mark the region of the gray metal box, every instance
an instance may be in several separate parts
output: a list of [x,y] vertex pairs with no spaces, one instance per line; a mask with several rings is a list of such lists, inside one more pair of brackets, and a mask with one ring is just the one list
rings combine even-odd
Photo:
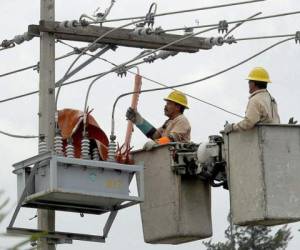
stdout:
[[212,236],[211,209],[210,186],[197,178],[190,178],[178,175],[173,172],[171,168],[171,156],[168,145],[156,148],[151,151],[137,151],[133,153],[135,163],[144,165],[145,183],[144,189],[145,193],[145,200],[140,205],[144,237],[145,242],[155,244],[178,244],[206,238]]
[[234,224],[243,225],[276,225],[293,222],[300,220],[300,183],[299,179],[300,173],[300,126],[292,125],[259,125],[250,131],[233,133],[225,136],[225,148],[228,167],[230,195],[232,216]]
[[41,156],[37,156],[14,165],[15,169],[14,173],[17,174],[18,198],[19,199],[25,187],[27,179],[31,171],[30,165],[38,164],[38,168],[34,174],[34,180],[29,186],[23,206],[43,208],[67,211],[100,214],[113,210],[115,206],[118,206],[124,202],[133,202],[138,203],[143,200],[143,189],[139,190],[139,196],[132,196],[129,192],[129,186],[133,176],[135,173],[139,182],[143,183],[143,166],[131,165],[127,165],[110,162],[75,159],[60,157],[49,154],[45,154]]

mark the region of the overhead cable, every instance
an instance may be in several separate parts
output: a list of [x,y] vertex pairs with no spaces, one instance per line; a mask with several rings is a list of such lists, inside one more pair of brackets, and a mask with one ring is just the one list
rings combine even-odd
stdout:
[[[203,7],[190,9],[177,11],[168,12],[155,14],[154,16],[157,17],[165,16],[170,15],[186,13],[191,12],[206,10],[219,8],[228,7],[239,5],[248,4],[265,1],[267,0],[253,0],[251,1],[247,1],[231,3],[218,5]],[[111,22],[124,21],[128,20],[141,19],[146,18],[143,16],[138,16],[134,17],[129,17],[123,18],[113,19],[102,21],[102,23]]]
[[[236,116],[240,118],[242,118],[244,117],[240,115],[223,108],[214,104],[199,98],[189,94],[187,92],[183,92],[185,95],[193,99],[198,101],[215,108],[230,114]],[[165,87],[169,86],[162,83],[152,79],[143,75],[139,74],[142,78],[148,81],[161,86]],[[118,65],[104,58],[100,57],[97,58],[114,66],[116,66]],[[71,45],[66,43],[64,43],[65,45],[74,49],[75,48]],[[134,75],[138,74],[130,70],[128,70],[128,72]],[[93,55],[88,53],[84,53],[89,56],[95,56]],[[174,90],[176,90],[175,88]]]
[[225,38],[236,29],[246,22],[246,20],[248,20],[252,19],[257,16],[262,14],[262,12],[259,12],[249,17],[243,21],[238,23],[225,34],[224,37]]
[[18,135],[5,132],[0,130],[0,134],[2,134],[10,137],[24,139],[32,139],[39,138],[39,136],[27,135]]
[[78,56],[71,64],[65,74],[64,77],[70,72],[72,68],[75,64],[85,52],[89,51],[88,50],[102,39],[111,33],[112,33],[120,29],[137,23],[141,21],[133,21],[129,23],[127,23],[118,27],[112,29],[106,32],[102,35],[96,39],[86,48],[82,51],[81,52]]
[[[37,64],[29,66],[19,69],[9,72],[2,74],[0,74],[0,78],[3,77],[14,74],[25,71],[31,69],[38,69],[39,65],[39,63],[37,63]],[[55,58],[55,62],[56,61],[66,58],[75,54],[79,54],[75,51],[71,52],[70,52],[64,55],[57,58]]]
[[[178,84],[171,86],[160,88],[148,89],[139,91],[138,93],[142,93],[158,91],[174,88],[177,88],[187,86],[201,82],[207,80],[225,73],[249,61],[262,54],[275,47],[288,41],[293,40],[296,38],[294,37],[292,38],[288,38],[281,41],[277,42],[263,50],[244,60],[238,63],[224,69],[216,73],[210,75],[203,78],[192,81],[185,83]],[[115,109],[117,104],[120,99],[126,96],[131,95],[137,93],[135,92],[129,92],[121,95],[117,97],[113,105],[112,115],[111,128],[111,140],[114,140],[115,136],[115,121],[114,123]]]
[[[8,98],[0,100],[0,103],[4,103],[10,101],[11,101],[28,96],[35,94],[36,94],[40,91],[33,91],[31,92],[30,92],[23,94]],[[98,76],[102,74],[103,73],[97,74],[95,74],[81,78],[67,82],[63,83],[62,86],[64,86],[72,84],[86,80],[97,77]]]
[[[257,17],[249,19],[244,19],[232,21],[229,21],[226,23],[230,24],[234,24],[244,22],[242,23],[255,21],[269,19],[274,18],[286,16],[300,14],[300,11],[293,11],[295,12],[291,12],[276,14],[267,16]],[[175,28],[164,30],[161,31],[161,33],[171,32],[175,31],[186,30],[187,28],[190,29],[206,28],[218,26],[220,24],[218,23],[214,24],[200,25],[195,26],[183,27],[179,28]]]
[[144,60],[139,62],[131,65],[127,65],[139,59],[144,58],[147,56],[152,55],[159,51],[163,50],[179,42],[195,36],[199,34],[204,33],[208,31],[216,29],[216,27],[213,28],[210,28],[206,30],[200,31],[199,32],[188,35],[174,41],[158,48],[149,52],[143,53],[126,62],[119,65],[108,71],[102,73],[91,82],[88,88],[85,100],[85,103],[84,110],[86,110],[90,92],[92,87],[99,79],[112,72],[118,72],[120,69],[125,72],[129,69],[136,66],[146,62],[148,62]]
[[247,41],[252,40],[267,39],[280,38],[291,37],[295,37],[295,34],[284,34],[282,35],[277,35],[263,36],[249,37],[241,38],[237,38],[234,40],[239,41]]

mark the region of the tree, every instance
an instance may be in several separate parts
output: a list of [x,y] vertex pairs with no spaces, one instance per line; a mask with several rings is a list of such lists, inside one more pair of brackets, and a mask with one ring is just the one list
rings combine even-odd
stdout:
[[293,238],[291,235],[291,230],[285,225],[278,230],[274,233],[272,233],[272,228],[265,226],[239,226],[233,225],[231,230],[230,224],[225,231],[225,235],[226,241],[224,242],[212,243],[212,241],[204,242],[203,243],[207,248],[207,250],[263,250],[283,250],[287,248],[289,241]]
[[[7,247],[7,250],[17,250],[24,249],[27,245],[27,250],[34,250],[37,248],[35,247],[29,247],[28,249],[28,245],[30,242],[37,241],[41,236],[42,235],[34,234],[36,235],[32,235],[29,239],[24,240],[20,242],[16,245],[11,247]],[[0,223],[1,224],[8,214],[9,212],[3,210],[7,210],[6,208],[9,202],[9,198],[5,198],[4,201],[1,201],[2,199],[0,199]],[[1,239],[2,238],[9,237],[11,236],[5,233],[0,233],[0,241]],[[3,196],[4,192],[0,190],[0,198]],[[16,237],[18,236],[14,236],[12,237]]]

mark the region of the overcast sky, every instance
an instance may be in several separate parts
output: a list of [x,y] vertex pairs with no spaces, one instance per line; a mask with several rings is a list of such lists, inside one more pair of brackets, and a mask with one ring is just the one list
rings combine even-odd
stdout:
[[[276,98],[282,122],[286,123],[291,115],[300,120],[299,98],[300,94],[299,82],[300,74],[299,68],[300,46],[291,41],[275,48],[247,63],[227,73],[204,82],[183,88],[181,90],[241,115],[244,113],[248,98],[247,74],[253,67],[262,66],[269,71],[272,82],[269,87],[271,94]],[[201,78],[214,73],[249,57],[281,39],[244,41],[192,54],[183,53],[169,59],[140,67],[141,74],[165,84],[172,85]],[[267,15],[300,10],[300,0],[269,0],[265,2],[157,18],[155,22],[155,27],[161,26],[165,29],[178,27],[217,23],[221,20],[239,20],[260,12]],[[138,205],[120,212],[105,245],[75,241],[73,245],[58,246],[57,249],[155,249],[205,249],[201,241],[175,246],[152,246],[143,242],[143,237],[139,209]],[[104,130],[109,136],[112,105],[116,97],[133,89],[133,76],[129,75],[125,78],[119,78],[113,73],[96,83],[92,90],[88,105],[94,109],[93,115]],[[0,104],[0,130],[20,134],[38,134],[38,96],[36,95]],[[5,195],[10,197],[12,207],[16,201],[16,177],[12,172],[12,164],[37,154],[37,141],[14,139],[0,135],[1,166],[0,171],[0,188],[6,191]],[[29,24],[38,24],[40,1],[1,0],[1,26],[0,41],[11,38],[26,31]],[[218,134],[226,121],[237,122],[239,118],[189,98],[190,109],[185,113],[192,125],[192,141],[197,142],[206,141],[209,135]],[[299,30],[300,15],[292,16],[253,22],[244,24],[232,34],[237,38],[267,35],[292,34]],[[12,49],[0,52],[0,74],[34,64],[39,60],[39,39],[36,38]],[[0,79],[1,99],[38,89],[38,75],[36,71],[30,70]],[[89,0],[81,1],[68,1],[56,0],[56,20],[60,21],[76,19],[83,13],[92,14],[98,6],[104,11],[110,1]],[[83,233],[99,233],[103,225],[103,218],[92,216],[81,217],[76,215],[58,213],[57,218],[57,230],[70,230]],[[213,229],[213,240],[222,240],[224,231],[227,226],[226,218],[229,210],[229,199],[228,192],[215,188],[212,193]],[[163,113],[164,98],[170,91],[161,91],[141,95],[138,108],[141,113],[156,126],[160,126],[166,118]],[[85,94],[90,81],[85,81],[63,88],[59,102],[59,108],[83,109]],[[109,18],[145,15],[152,1],[147,0],[117,0]],[[207,0],[169,1],[157,1],[159,12],[163,12],[201,7],[230,2],[228,1]],[[119,143],[124,141],[126,127],[125,112],[130,103],[130,98],[125,98],[119,102],[116,112],[116,131]],[[124,62],[140,53],[140,49],[120,47],[114,52],[107,52],[104,57],[116,63]],[[112,67],[108,64],[97,60],[73,78],[102,72]],[[17,221],[18,225],[32,225],[36,222],[27,220],[36,214],[34,210],[27,209]],[[58,61],[56,69],[56,80],[61,77],[74,58]],[[298,231],[300,224],[295,223],[293,227],[293,240],[287,249],[296,250],[300,243]],[[132,143],[135,148],[140,148],[146,140],[140,131],[135,130]],[[70,48],[58,44],[56,48],[56,57],[70,52]],[[145,79],[142,88],[158,87]],[[218,36],[217,31],[204,34],[206,36]],[[7,219],[0,229],[4,231],[9,221]],[[10,242],[0,240],[0,247]],[[84,46],[84,44],[69,42],[76,46]],[[120,24],[114,23],[110,26],[116,26]]]

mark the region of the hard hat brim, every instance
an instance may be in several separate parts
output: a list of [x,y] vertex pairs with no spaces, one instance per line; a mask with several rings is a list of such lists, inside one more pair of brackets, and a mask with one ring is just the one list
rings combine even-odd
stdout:
[[187,109],[188,109],[190,108],[186,105],[182,103],[176,101],[168,98],[164,98],[165,101],[171,101],[184,107]]

